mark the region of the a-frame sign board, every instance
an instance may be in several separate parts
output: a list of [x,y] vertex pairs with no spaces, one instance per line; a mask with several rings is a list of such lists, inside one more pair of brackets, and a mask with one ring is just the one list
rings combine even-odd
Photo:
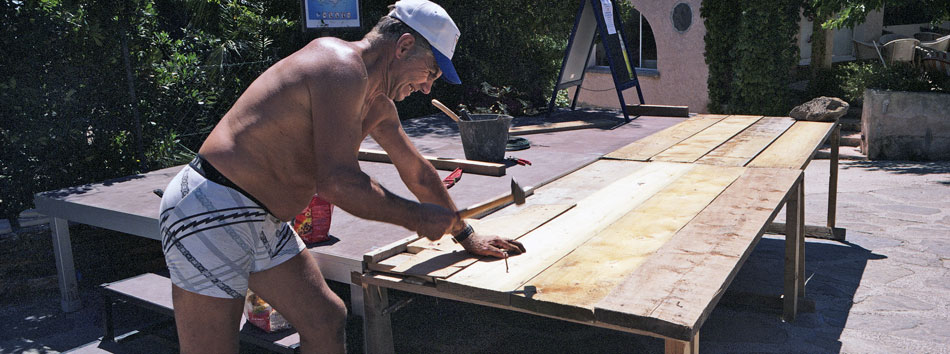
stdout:
[[630,121],[622,93],[625,89],[636,87],[639,100],[641,104],[645,104],[636,73],[624,40],[623,26],[618,7],[613,0],[581,0],[580,6],[564,57],[558,79],[549,104],[548,117],[553,111],[557,93],[561,90],[577,86],[571,105],[573,111],[576,107],[577,99],[594,42],[595,31],[600,35],[612,74],[615,87],[626,122]]

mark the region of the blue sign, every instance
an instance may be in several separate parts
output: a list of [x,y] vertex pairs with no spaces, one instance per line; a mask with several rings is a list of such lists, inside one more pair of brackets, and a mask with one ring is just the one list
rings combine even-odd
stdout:
[[310,29],[333,28],[345,28],[360,27],[359,0],[303,0],[304,4],[305,28]]

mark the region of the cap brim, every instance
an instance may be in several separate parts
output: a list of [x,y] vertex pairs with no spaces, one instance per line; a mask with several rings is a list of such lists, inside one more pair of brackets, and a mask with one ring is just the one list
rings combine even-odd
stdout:
[[461,82],[451,60],[436,49],[432,46],[432,51],[437,62],[442,72],[442,78],[449,82],[453,84],[460,84]]

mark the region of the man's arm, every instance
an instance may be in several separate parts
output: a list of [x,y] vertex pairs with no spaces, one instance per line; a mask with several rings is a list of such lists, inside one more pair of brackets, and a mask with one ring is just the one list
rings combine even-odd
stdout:
[[[395,106],[390,100],[378,99],[372,102],[368,117],[381,117],[379,123],[369,131],[371,136],[387,153],[395,166],[402,180],[410,190],[420,201],[441,205],[453,211],[457,211],[456,206],[433,166],[421,155],[411,142],[400,124]],[[499,257],[504,257],[506,252],[513,254],[519,254],[525,251],[524,247],[518,241],[474,233],[466,235],[470,230],[466,230],[468,226],[462,219],[451,227],[452,236],[465,235],[461,243],[466,250],[475,254]]]
[[360,170],[356,154],[361,138],[361,116],[366,88],[362,67],[355,65],[338,65],[320,74],[318,78],[311,78],[308,82],[334,82],[332,89],[322,88],[309,84],[315,158],[315,180],[317,193],[324,199],[359,217],[401,225],[431,239],[438,239],[456,220],[454,211],[435,204],[414,202],[400,197],[388,191]]

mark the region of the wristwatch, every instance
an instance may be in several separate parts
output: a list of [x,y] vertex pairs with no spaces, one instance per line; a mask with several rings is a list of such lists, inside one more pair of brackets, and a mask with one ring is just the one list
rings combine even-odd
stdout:
[[460,243],[469,237],[474,233],[474,229],[471,225],[466,223],[466,227],[459,232],[457,233],[453,233],[452,236],[456,241]]

